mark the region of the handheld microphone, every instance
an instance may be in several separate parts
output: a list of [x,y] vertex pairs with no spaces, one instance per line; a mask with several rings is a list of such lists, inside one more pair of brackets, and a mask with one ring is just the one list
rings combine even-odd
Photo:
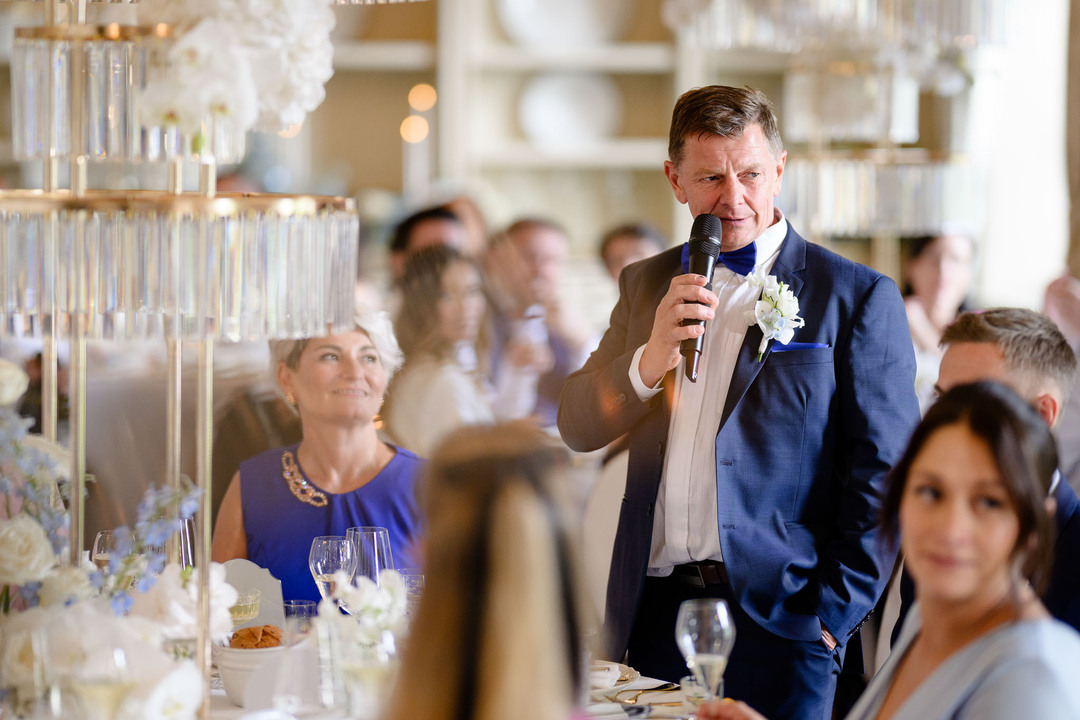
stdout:
[[[722,224],[720,219],[712,214],[705,213],[696,217],[693,223],[689,239],[689,258],[687,272],[701,275],[706,278],[705,288],[711,291],[713,272],[721,250],[722,238]],[[703,349],[704,333],[702,335],[682,341],[680,345],[681,354],[685,357],[685,376],[692,382],[696,382],[701,354]],[[682,322],[682,326],[697,325],[704,326],[704,320],[688,319]]]

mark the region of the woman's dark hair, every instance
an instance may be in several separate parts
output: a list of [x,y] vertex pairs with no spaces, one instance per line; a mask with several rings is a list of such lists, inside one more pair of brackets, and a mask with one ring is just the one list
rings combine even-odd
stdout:
[[882,509],[885,536],[895,542],[899,534],[899,510],[912,464],[932,435],[944,427],[961,424],[985,443],[992,455],[1019,523],[1019,534],[1014,554],[1023,553],[1022,573],[1041,594],[1049,577],[1053,559],[1054,523],[1046,509],[1045,504],[1058,463],[1056,446],[1049,428],[1037,411],[1007,386],[995,381],[981,381],[972,384],[956,386],[944,394],[929,410],[915,430],[901,459],[892,470]]

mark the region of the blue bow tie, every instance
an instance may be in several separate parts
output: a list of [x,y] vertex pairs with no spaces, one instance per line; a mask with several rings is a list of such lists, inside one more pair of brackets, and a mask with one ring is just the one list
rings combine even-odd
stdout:
[[[719,260],[737,275],[746,275],[752,271],[756,263],[756,242],[751,243],[734,251],[719,253]],[[681,260],[683,273],[689,272],[689,243],[684,243],[682,249]]]

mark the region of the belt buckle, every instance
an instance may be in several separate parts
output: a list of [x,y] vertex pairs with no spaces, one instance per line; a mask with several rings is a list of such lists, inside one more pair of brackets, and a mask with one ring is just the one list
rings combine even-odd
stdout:
[[694,568],[694,573],[686,576],[686,582],[692,587],[700,589],[704,589],[707,585],[703,576],[701,567],[697,565],[690,565]]

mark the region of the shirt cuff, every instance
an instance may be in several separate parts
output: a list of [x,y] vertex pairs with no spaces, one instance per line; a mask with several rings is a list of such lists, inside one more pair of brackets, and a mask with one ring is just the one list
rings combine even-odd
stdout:
[[662,388],[662,378],[653,389],[646,387],[641,379],[640,375],[639,366],[641,357],[645,348],[645,344],[638,348],[633,357],[629,370],[629,378],[633,388],[639,400],[644,402],[659,393]]

